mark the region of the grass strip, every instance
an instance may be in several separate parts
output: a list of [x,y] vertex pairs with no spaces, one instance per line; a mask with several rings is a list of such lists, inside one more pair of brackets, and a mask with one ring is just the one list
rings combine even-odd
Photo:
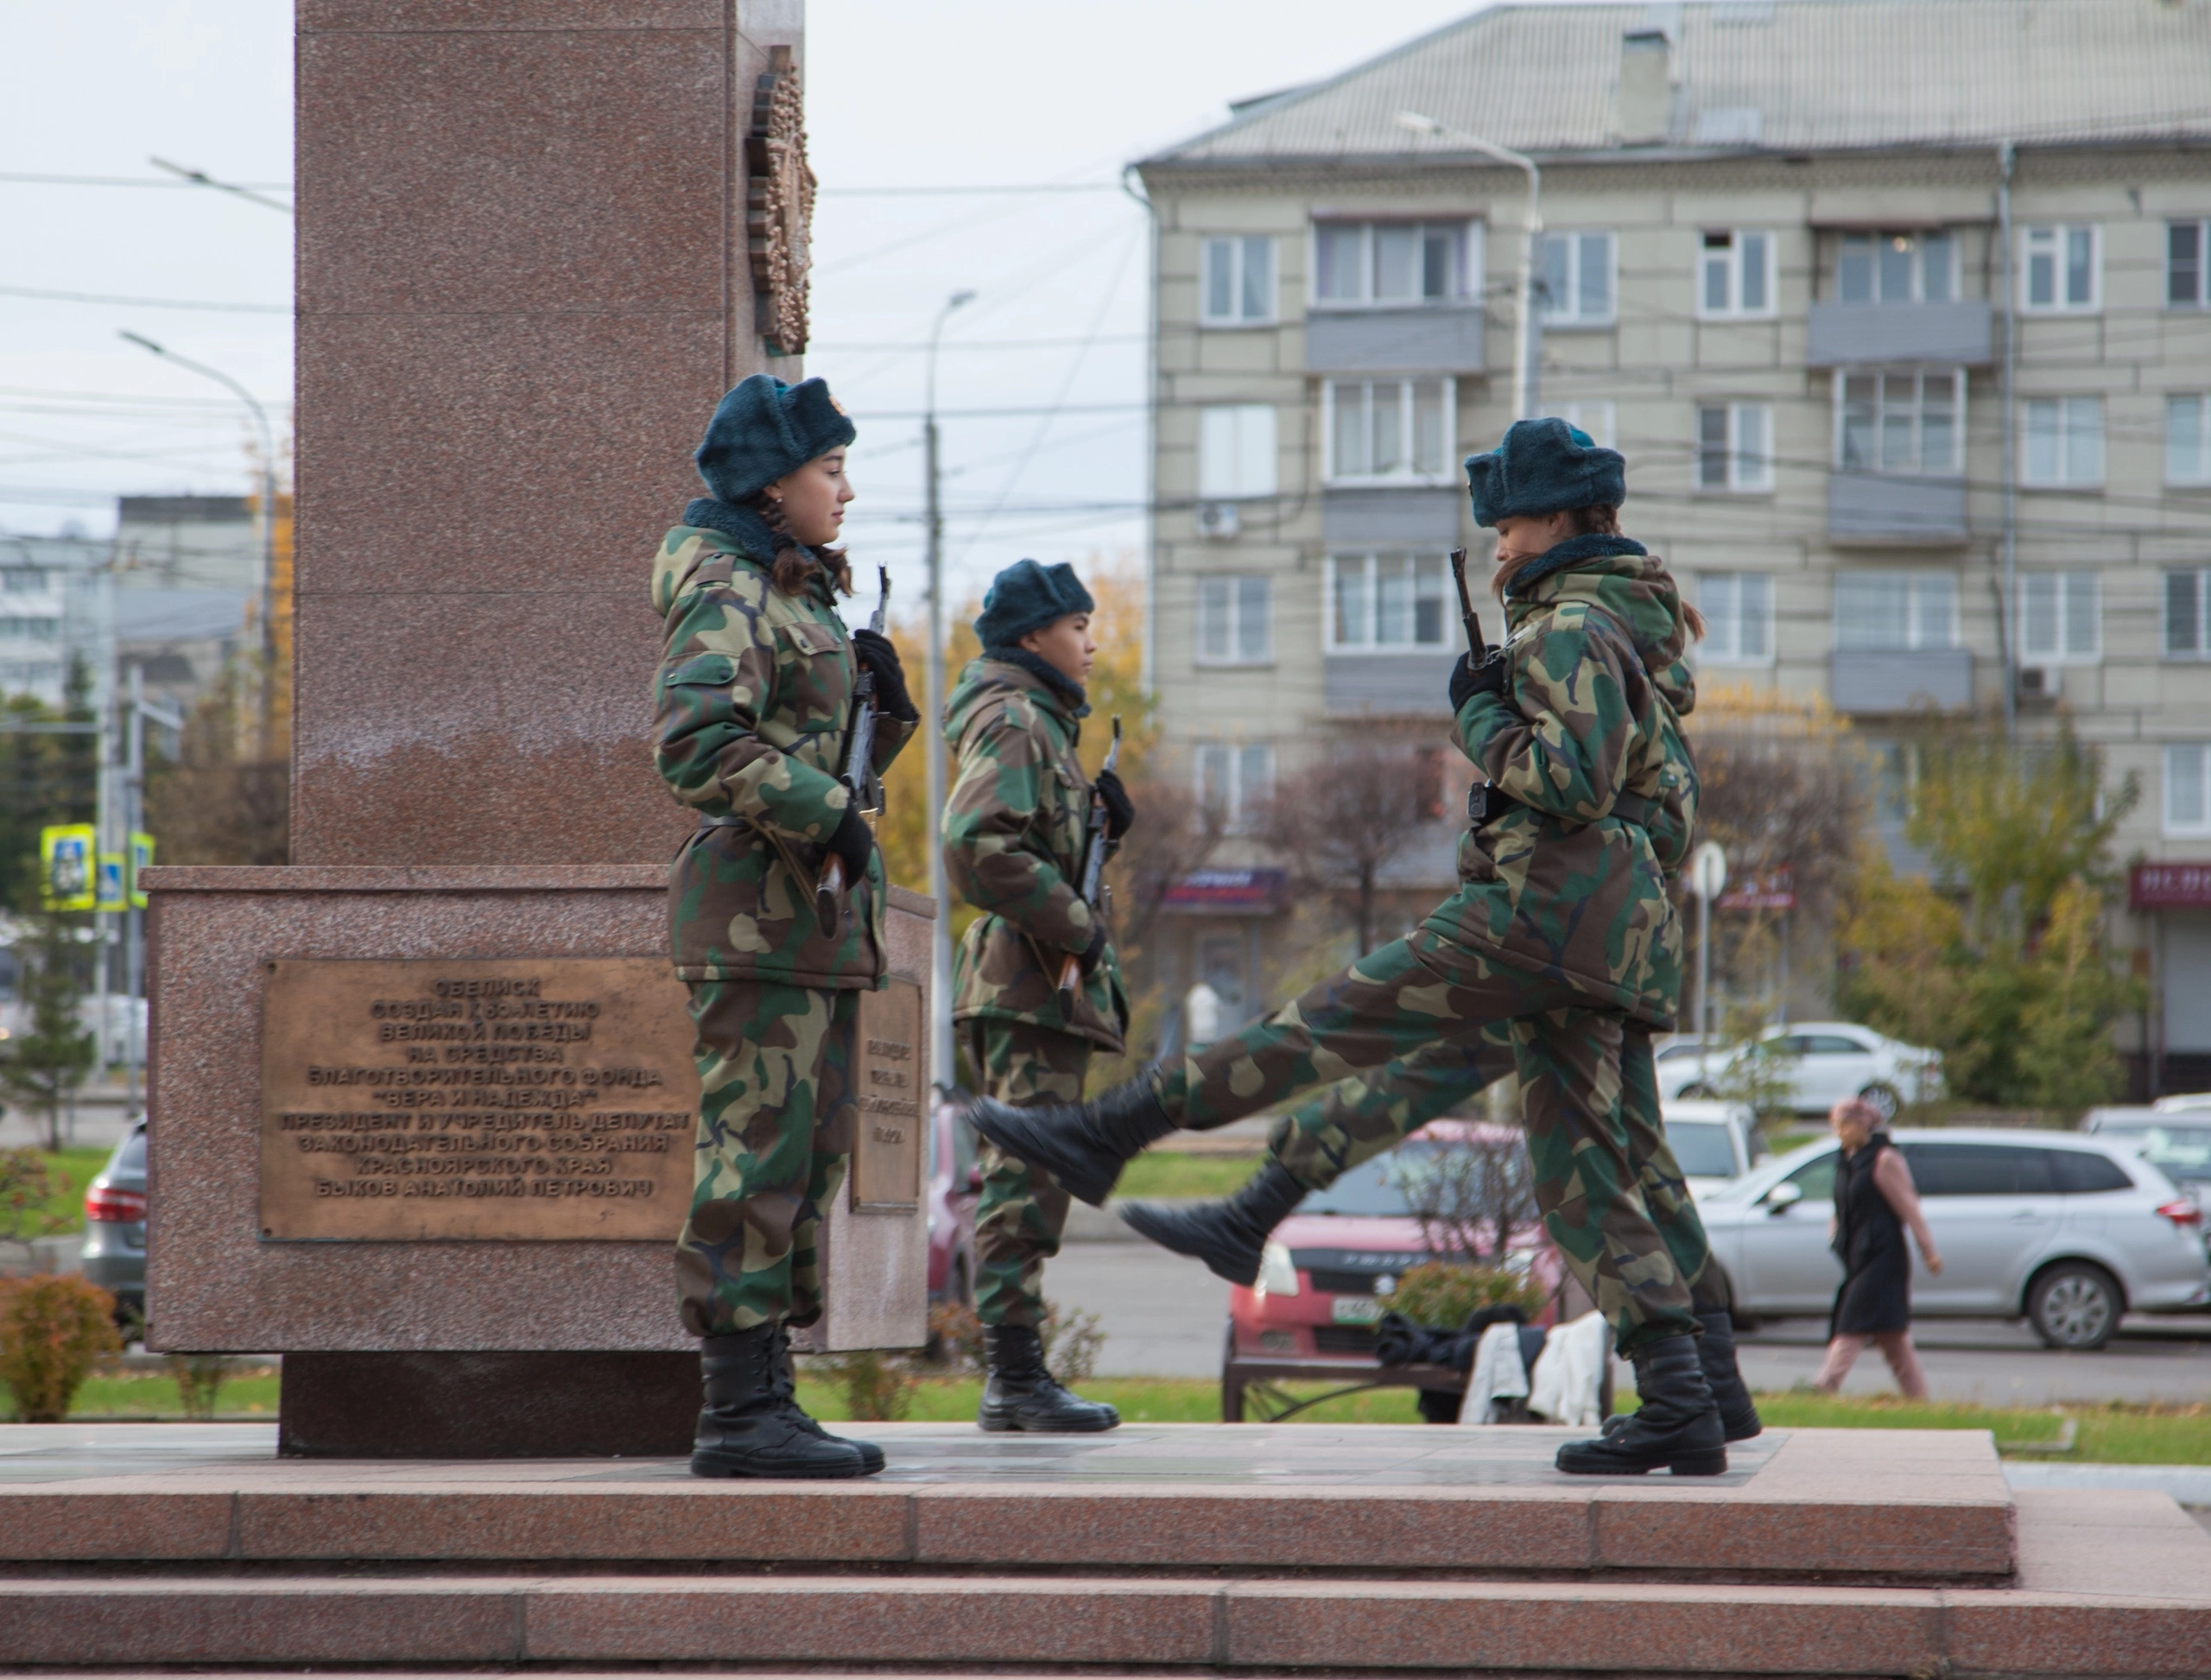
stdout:
[[1264,1155],[1241,1157],[1149,1151],[1125,1164],[1115,1189],[1116,1199],[1174,1198],[1212,1198],[1227,1195],[1238,1189],[1260,1167]]

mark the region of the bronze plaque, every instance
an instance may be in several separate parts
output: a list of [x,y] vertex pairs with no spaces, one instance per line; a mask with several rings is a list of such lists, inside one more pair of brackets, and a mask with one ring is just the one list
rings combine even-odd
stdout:
[[280,960],[265,965],[260,1231],[263,1239],[675,1239],[689,1207],[699,1090],[684,986],[661,959],[420,960]]
[[851,1168],[851,1198],[853,1208],[916,1208],[921,1201],[922,1143],[926,1121],[925,1016],[922,989],[915,982],[893,978],[884,990],[862,993],[858,1011],[856,1081],[858,1096],[858,1136]]

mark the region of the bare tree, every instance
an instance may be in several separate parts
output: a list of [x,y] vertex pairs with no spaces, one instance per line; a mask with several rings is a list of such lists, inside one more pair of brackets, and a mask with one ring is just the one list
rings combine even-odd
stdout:
[[1258,836],[1281,853],[1296,885],[1334,897],[1354,927],[1359,955],[1375,947],[1378,880],[1387,865],[1418,840],[1421,827],[1441,815],[1441,759],[1435,749],[1394,747],[1371,740],[1338,745],[1316,766],[1278,783],[1257,824]]
[[1438,1130],[1398,1156],[1393,1168],[1428,1254],[1467,1264],[1504,1264],[1517,1233],[1533,1227],[1539,1219],[1532,1189],[1532,1172],[1523,1135],[1516,1128],[1490,1124],[1465,1124]]
[[1226,833],[1224,815],[1201,803],[1181,781],[1147,780],[1129,789],[1140,818],[1124,840],[1106,875],[1112,891],[1114,943],[1126,961],[1146,948],[1169,892],[1181,879],[1207,865]]

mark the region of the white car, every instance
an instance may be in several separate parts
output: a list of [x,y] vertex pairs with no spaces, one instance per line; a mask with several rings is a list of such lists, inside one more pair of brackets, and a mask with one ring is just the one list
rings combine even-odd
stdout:
[[1657,1053],[1659,1087],[1663,1100],[1714,1097],[1745,1057],[1753,1054],[1779,1057],[1792,1082],[1788,1106],[1798,1113],[1824,1113],[1837,1102],[1851,1096],[1864,1096],[1885,1119],[1892,1119],[1904,1103],[1933,1100],[1943,1094],[1940,1052],[1892,1040],[1865,1026],[1851,1023],[1815,1022],[1768,1029],[1754,1044],[1714,1049],[1702,1063],[1695,1037],[1677,1038]]
[[1693,1197],[1699,1198],[1740,1177],[1771,1153],[1758,1127],[1755,1115],[1746,1105],[1686,1098],[1661,1104],[1665,1137]]

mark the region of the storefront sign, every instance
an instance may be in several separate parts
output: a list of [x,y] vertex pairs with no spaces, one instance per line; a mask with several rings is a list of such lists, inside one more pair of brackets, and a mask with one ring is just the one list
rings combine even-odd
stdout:
[[1717,909],[1733,911],[1752,910],[1786,911],[1797,906],[1791,870],[1785,865],[1770,872],[1745,876],[1714,900]]
[[2138,863],[2132,867],[2129,884],[2129,908],[2134,910],[2211,909],[2211,863]]
[[1163,900],[1163,909],[1171,912],[1207,915],[1270,915],[1281,907],[1287,888],[1287,872],[1277,869],[1221,870],[1201,870],[1180,879],[1169,888]]

